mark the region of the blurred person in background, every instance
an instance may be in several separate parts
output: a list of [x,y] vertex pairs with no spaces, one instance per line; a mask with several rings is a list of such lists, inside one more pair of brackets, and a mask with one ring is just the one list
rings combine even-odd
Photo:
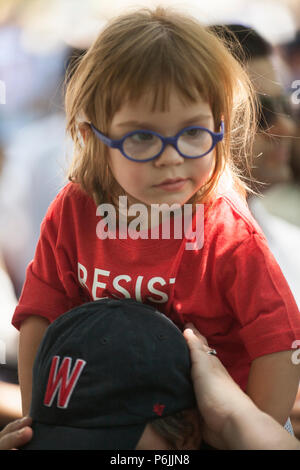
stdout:
[[[30,28],[26,28],[26,22],[22,19],[25,12],[34,7],[34,2],[29,2],[22,0],[0,0],[0,79],[5,83],[6,93],[5,106],[0,106],[1,131],[1,140],[8,144],[15,139],[15,132],[32,122],[53,112],[53,100],[56,94],[62,67],[66,54],[66,46],[62,43],[47,44],[47,37],[41,36],[38,44],[30,36]],[[43,15],[48,14],[45,9]]]
[[[18,384],[17,373],[17,362],[18,336],[11,324],[11,320],[17,301],[13,285],[8,274],[1,252],[0,246],[0,307],[1,311],[0,320],[0,394],[1,398],[0,403],[0,429],[12,420],[21,417],[21,401],[20,388]],[[0,143],[0,175],[3,164],[4,156],[3,147]]]
[[[22,2],[17,2],[11,14],[0,27],[0,39],[2,46],[0,53],[0,77],[6,84],[6,99],[5,106],[0,106],[0,117],[3,124],[0,131],[5,148],[6,158],[0,184],[0,244],[6,265],[18,297],[22,289],[27,265],[33,257],[39,234],[41,222],[50,203],[65,183],[65,171],[68,166],[67,159],[67,146],[65,136],[65,121],[63,101],[63,87],[65,71],[71,58],[78,52],[64,43],[58,43],[56,47],[42,52],[30,50],[27,44],[25,33],[18,21],[18,16],[22,10]],[[41,45],[44,40],[41,35]]]
[[[289,101],[279,80],[278,73],[274,65],[275,50],[265,39],[252,29],[242,25],[233,24],[224,26],[217,25],[213,27],[216,32],[232,43],[233,48],[232,52],[240,62],[244,64],[252,80],[260,105],[260,114],[257,133],[255,137],[253,149],[254,153],[254,167],[250,170],[255,182],[252,186],[255,194],[248,198],[248,203],[252,212],[265,234],[272,252],[280,266],[290,286],[299,308],[300,302],[300,256],[298,248],[300,241],[300,231],[299,227],[271,214],[266,208],[263,202],[271,189],[279,184],[289,184],[292,178],[291,161],[292,143],[296,134],[296,124],[293,118]],[[241,47],[235,47],[236,38]]]
[[[289,186],[294,177],[291,165],[292,148],[297,134],[297,127],[288,98],[279,79],[274,60],[275,49],[253,29],[242,25],[233,24],[224,26],[215,26],[216,31],[230,41],[236,38],[242,47],[233,51],[239,61],[244,63],[251,78],[259,100],[261,108],[258,130],[254,143],[254,167],[251,174],[257,182],[263,197],[254,194],[249,197],[248,201],[250,209],[264,232],[270,247],[288,282],[299,307],[300,303],[300,257],[299,253],[300,239],[300,228],[269,212],[263,202],[267,197],[269,192],[278,185]],[[300,388],[291,418],[296,436],[300,439]],[[288,208],[289,200],[285,199],[285,208]],[[257,186],[252,188],[257,192]],[[300,196],[297,211],[299,211]]]
[[[287,91],[291,96],[291,101],[293,114],[297,127],[296,139],[292,140],[291,163],[293,178],[291,183],[287,185],[277,185],[268,192],[268,197],[265,202],[266,208],[272,213],[300,226],[300,213],[299,209],[300,193],[300,30],[298,30],[294,39],[286,43],[280,45],[277,49],[286,66],[286,77],[285,86]],[[297,397],[292,416],[295,435],[300,438],[300,387]],[[288,200],[289,205],[280,202]]]
[[0,164],[2,171],[0,171],[0,299],[1,305],[0,330],[0,429],[13,419],[21,417],[21,404],[17,373],[18,336],[11,324],[11,318],[24,282],[26,266],[33,256],[40,229],[40,225],[48,206],[64,182],[65,129],[62,86],[66,67],[75,50],[63,43],[48,51],[32,50],[28,45],[24,31],[19,20],[23,10],[29,3],[21,1],[0,3],[0,79],[5,85],[5,100],[0,103]]
[[295,102],[292,98],[291,102],[293,106],[293,113],[295,118],[299,121],[300,119],[300,111],[299,100],[300,96],[299,89],[299,85],[296,87],[294,82],[300,80],[300,28],[295,35],[290,41],[284,42],[275,47],[277,51],[283,61],[285,68],[283,72],[283,79],[284,86],[288,94],[291,95],[295,92],[296,88],[298,88],[298,92],[296,92],[297,102]]
[[288,93],[292,115],[296,123],[297,128],[296,133],[296,138],[292,139],[292,145],[290,159],[290,166],[292,173],[292,177],[288,184],[281,183],[274,186],[268,191],[267,196],[263,202],[268,211],[273,214],[281,217],[289,222],[300,226],[300,213],[299,209],[300,195],[300,29],[293,39],[276,47],[284,67],[282,78],[287,95]]

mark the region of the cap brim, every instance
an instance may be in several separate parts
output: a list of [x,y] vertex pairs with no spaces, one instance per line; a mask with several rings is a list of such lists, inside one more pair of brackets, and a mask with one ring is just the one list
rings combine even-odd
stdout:
[[52,425],[34,422],[32,426],[33,432],[33,437],[31,441],[21,449],[24,450],[134,450],[143,432],[146,425],[145,423],[131,426],[125,426],[102,428],[88,428],[68,427]]

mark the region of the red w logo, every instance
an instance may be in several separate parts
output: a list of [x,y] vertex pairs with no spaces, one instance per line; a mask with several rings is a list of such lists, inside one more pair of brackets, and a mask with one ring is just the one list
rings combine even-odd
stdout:
[[67,408],[70,399],[75,386],[86,363],[87,362],[81,359],[77,359],[75,364],[71,373],[70,372],[70,368],[72,360],[70,357],[65,357],[63,360],[61,365],[57,371],[60,358],[59,356],[54,356],[52,360],[44,401],[44,405],[49,407],[51,406],[56,395],[58,392],[57,406],[60,408]]
[[153,410],[157,415],[162,416],[165,406],[166,405],[157,403],[153,406]]

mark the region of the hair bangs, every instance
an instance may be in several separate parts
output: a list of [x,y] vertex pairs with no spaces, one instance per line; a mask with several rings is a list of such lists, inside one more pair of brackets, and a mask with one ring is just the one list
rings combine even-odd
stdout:
[[164,34],[148,41],[144,40],[143,44],[135,43],[133,47],[116,62],[116,70],[111,74],[109,91],[107,96],[111,117],[117,112],[126,100],[130,102],[138,101],[145,94],[149,95],[152,111],[158,111],[168,112],[170,93],[175,90],[184,102],[195,102],[200,96],[204,99],[208,99],[206,83],[208,78],[201,73],[201,64],[194,65],[194,57],[188,53],[188,47],[181,45],[182,50],[179,55],[177,45],[169,35]]

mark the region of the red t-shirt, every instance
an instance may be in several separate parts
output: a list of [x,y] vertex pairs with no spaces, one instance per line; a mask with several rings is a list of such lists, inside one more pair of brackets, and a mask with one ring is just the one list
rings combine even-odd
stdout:
[[233,192],[218,197],[205,215],[204,232],[204,244],[200,250],[187,250],[185,237],[168,239],[119,239],[102,239],[97,236],[97,225],[102,218],[96,213],[96,206],[92,198],[82,191],[77,184],[69,183],[62,190],[50,206],[41,227],[41,234],[34,258],[27,268],[25,284],[12,322],[18,329],[23,320],[29,315],[39,315],[46,318],[51,322],[66,311],[85,302],[106,297],[131,298],[154,306],[169,317],[181,328],[188,322],[192,322],[207,339],[209,345],[217,350],[220,359],[236,382],[245,390],[251,361],[260,356],[291,349],[293,341],[300,338],[300,314],[294,299],[277,263],[269,250],[264,236],[249,211],[246,204]]

